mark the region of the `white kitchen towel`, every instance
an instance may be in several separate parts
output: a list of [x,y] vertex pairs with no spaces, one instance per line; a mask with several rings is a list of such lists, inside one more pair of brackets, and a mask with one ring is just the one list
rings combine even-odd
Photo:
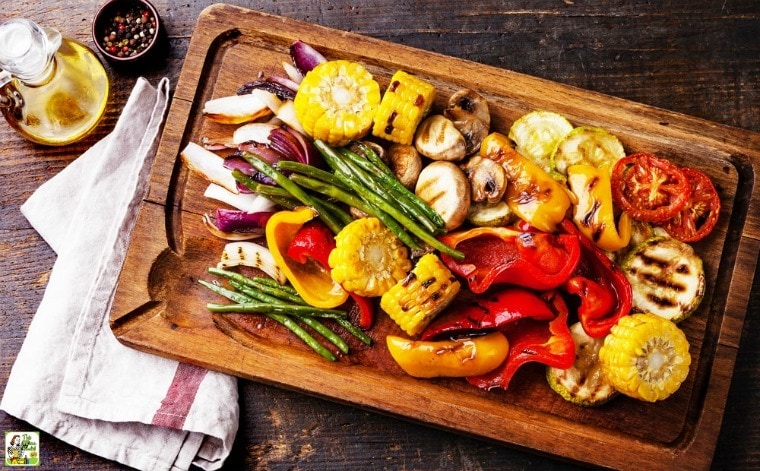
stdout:
[[220,468],[229,454],[239,425],[237,380],[233,377],[134,350],[119,343],[109,328],[109,312],[118,276],[147,183],[169,100],[169,81],[163,78],[154,88],[145,78],[139,78],[113,131],[40,188],[21,207],[22,212],[58,255],[47,287],[12,370],[0,406],[6,412],[84,450],[141,470],[180,470],[195,465],[208,470]]

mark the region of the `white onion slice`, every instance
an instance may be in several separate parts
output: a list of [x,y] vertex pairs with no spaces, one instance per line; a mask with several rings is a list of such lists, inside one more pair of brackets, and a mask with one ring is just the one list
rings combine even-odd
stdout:
[[207,181],[218,185],[233,193],[238,193],[237,184],[230,170],[224,167],[224,159],[215,153],[204,148],[196,143],[190,142],[180,153],[182,160],[191,170],[196,172],[203,176]]
[[287,280],[285,274],[276,263],[269,249],[259,244],[248,241],[239,241],[227,243],[222,253],[220,262],[218,263],[217,268],[223,269],[227,267],[241,266],[247,266],[259,269],[283,285]]
[[255,193],[232,193],[223,187],[215,184],[210,184],[204,192],[204,196],[227,204],[239,210],[251,213],[266,211],[271,211],[275,209],[276,205],[265,197]]

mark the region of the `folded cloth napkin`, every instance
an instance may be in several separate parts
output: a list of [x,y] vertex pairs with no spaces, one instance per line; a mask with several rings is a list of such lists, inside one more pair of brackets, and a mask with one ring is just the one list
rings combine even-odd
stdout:
[[4,411],[75,446],[138,469],[151,470],[189,469],[193,465],[210,470],[220,468],[229,454],[238,428],[239,410],[236,378],[134,350],[119,343],[109,328],[109,313],[117,279],[148,179],[169,100],[169,82],[164,77],[155,88],[142,77],[137,82],[113,131],[40,188],[21,207],[22,212],[58,255],[45,292],[11,372],[0,406]]

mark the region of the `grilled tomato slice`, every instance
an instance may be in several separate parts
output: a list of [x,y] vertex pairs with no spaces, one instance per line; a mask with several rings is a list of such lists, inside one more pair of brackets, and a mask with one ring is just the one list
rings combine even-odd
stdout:
[[721,207],[720,198],[710,178],[700,171],[689,168],[680,168],[688,180],[690,188],[690,197],[680,212],[662,226],[671,236],[684,242],[692,243],[706,237],[713,229],[717,222]]
[[680,168],[666,160],[647,153],[638,153],[620,159],[614,167],[611,180],[613,197],[615,201],[624,211],[629,213],[632,217],[641,221],[653,223],[662,223],[676,216],[684,207],[690,196],[690,185],[687,177]]

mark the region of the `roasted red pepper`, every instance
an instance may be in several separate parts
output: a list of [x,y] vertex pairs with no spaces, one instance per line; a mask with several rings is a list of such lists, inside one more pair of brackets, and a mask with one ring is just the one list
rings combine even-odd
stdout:
[[582,253],[581,260],[573,276],[563,285],[562,289],[572,295],[577,295],[580,303],[578,309],[578,317],[584,330],[590,337],[599,338],[606,336],[619,319],[630,312],[632,303],[632,291],[630,283],[620,268],[613,262],[589,239],[581,235],[579,231],[571,221],[567,220],[561,224],[561,228],[569,234],[577,234],[581,243]]
[[569,311],[561,295],[556,291],[548,291],[541,294],[547,305],[551,307],[556,317],[549,322],[530,319],[525,319],[512,324],[502,331],[507,337],[509,344],[509,352],[506,360],[500,367],[486,374],[467,378],[469,383],[482,389],[502,388],[507,389],[510,381],[518,369],[523,365],[530,362],[539,362],[553,367],[565,369],[571,367],[575,360],[575,347],[568,324]]
[[452,305],[446,312],[434,320],[421,334],[421,340],[429,340],[446,336],[453,336],[489,330],[502,329],[519,320],[529,318],[540,321],[550,321],[557,315],[536,292],[521,287],[511,286],[486,295],[478,297],[473,300]]
[[485,292],[491,285],[499,283],[509,283],[539,290],[553,289],[564,283],[574,272],[580,258],[580,244],[576,235],[547,233],[535,231],[524,231],[503,227],[480,227],[463,231],[450,233],[440,237],[444,243],[464,253],[466,258],[460,262],[444,254],[440,257],[451,271],[465,278],[471,291],[478,294]]
[[[287,256],[302,264],[310,258],[315,260],[326,269],[330,270],[328,262],[329,255],[336,245],[333,232],[323,223],[317,219],[312,219],[303,225],[294,236],[287,248]],[[351,311],[356,313],[359,326],[363,329],[369,329],[374,322],[375,312],[375,306],[371,299],[348,292],[355,303]]]

